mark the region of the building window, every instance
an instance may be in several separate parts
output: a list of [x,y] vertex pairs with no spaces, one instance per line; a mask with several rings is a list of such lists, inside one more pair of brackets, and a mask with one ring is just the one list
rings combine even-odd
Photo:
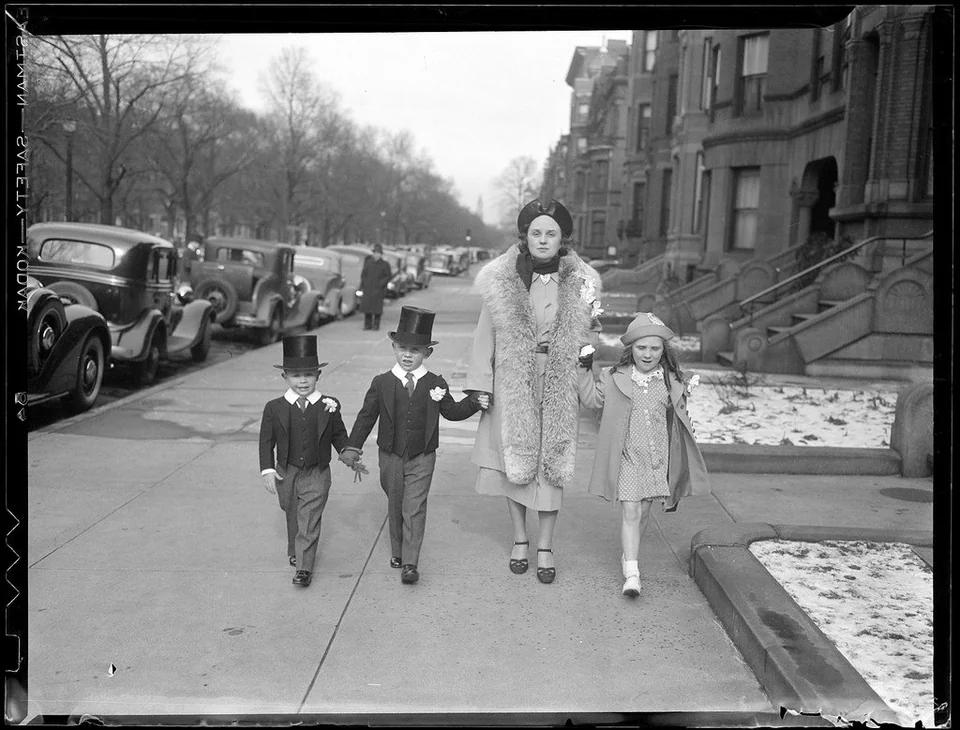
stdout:
[[577,151],[582,154],[586,151],[587,147],[587,139],[584,137],[578,137],[577,142]]
[[644,204],[645,184],[640,182],[635,182],[633,185],[632,208],[632,214],[631,218],[634,228],[638,233],[642,222],[644,209]]
[[655,65],[657,46],[657,31],[646,31],[644,35],[644,46],[643,65],[642,70],[649,73],[653,71]]
[[585,120],[587,118],[589,111],[589,103],[582,103],[578,105],[578,116],[581,121]]
[[811,101],[817,101],[820,95],[821,85],[821,79],[824,69],[824,58],[822,48],[822,36],[820,28],[814,28],[813,33],[812,59],[809,85],[810,87]]
[[648,145],[649,137],[649,131],[651,116],[651,106],[648,104],[640,104],[637,108],[637,124],[636,151],[639,152],[645,151]]
[[734,169],[734,187],[732,239],[730,243],[730,248],[752,250],[756,248],[757,237],[760,179],[760,168],[756,167]]
[[696,158],[695,197],[692,233],[696,233],[700,232],[702,223],[703,205],[704,190],[703,189],[705,169],[703,151],[697,153]]
[[665,169],[662,171],[661,184],[660,217],[659,226],[659,237],[666,237],[669,229],[671,206],[672,169]]
[[680,84],[678,102],[680,116],[686,115],[689,80],[690,73],[688,73],[689,59],[689,48],[685,43],[681,48],[681,53],[678,71],[680,80]]
[[710,70],[711,50],[712,39],[708,37],[704,41],[702,52],[701,68],[700,110],[709,110],[711,106],[712,88],[712,82]]
[[668,84],[665,129],[664,133],[669,136],[672,131],[674,118],[676,114],[677,104],[678,78],[678,74],[671,74],[668,79]]
[[603,248],[605,240],[605,219],[606,213],[603,211],[597,211],[592,214],[591,220],[590,239],[590,244],[591,248]]
[[711,111],[711,122],[713,119],[713,110],[715,106],[719,87],[721,63],[721,47],[718,45],[712,49],[711,68],[711,79],[710,100],[709,107]]
[[744,37],[740,39],[740,69],[737,102],[738,114],[747,115],[755,114],[761,111],[767,71],[768,47],[768,34]]
[[609,162],[605,160],[599,160],[594,163],[593,170],[593,178],[591,188],[592,191],[598,192],[607,190]]
[[834,26],[834,44],[832,62],[832,91],[836,92],[846,86],[845,78],[847,72],[848,60],[846,50],[846,45],[850,38],[853,14],[852,12],[844,21]]

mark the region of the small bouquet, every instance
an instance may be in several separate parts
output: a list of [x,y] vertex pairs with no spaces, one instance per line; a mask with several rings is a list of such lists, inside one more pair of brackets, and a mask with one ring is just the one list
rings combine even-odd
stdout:
[[441,401],[446,394],[446,389],[438,387],[435,387],[429,391],[429,395],[433,401],[437,402]]
[[581,300],[590,305],[591,309],[591,318],[595,319],[599,317],[604,311],[601,306],[597,294],[595,282],[591,279],[587,277],[582,277],[582,284],[580,290],[580,294]]
[[320,400],[324,403],[327,412],[332,413],[338,411],[338,405],[337,401],[329,397],[325,397]]
[[694,373],[689,379],[686,384],[686,390],[688,394],[692,393],[693,389],[699,385],[700,381],[700,376],[698,373]]

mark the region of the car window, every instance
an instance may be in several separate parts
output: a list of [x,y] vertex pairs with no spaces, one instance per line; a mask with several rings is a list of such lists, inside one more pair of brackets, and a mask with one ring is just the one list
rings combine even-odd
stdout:
[[57,239],[48,239],[42,243],[39,256],[41,260],[49,262],[69,263],[85,265],[97,268],[112,269],[115,261],[114,251],[110,247],[95,243],[80,241]]
[[445,266],[448,261],[448,257],[444,254],[431,254],[429,261],[430,260],[431,265]]
[[176,270],[176,260],[173,252],[168,249],[154,249],[148,262],[147,279],[151,281],[169,281],[175,276]]
[[249,265],[260,268],[264,267],[264,256],[262,252],[232,248],[218,248],[216,252],[216,261],[237,263]]

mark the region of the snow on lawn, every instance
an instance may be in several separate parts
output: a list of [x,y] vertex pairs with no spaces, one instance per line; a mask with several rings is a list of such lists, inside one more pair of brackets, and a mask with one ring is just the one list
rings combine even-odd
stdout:
[[920,719],[925,727],[933,727],[933,583],[931,570],[906,544],[856,541],[825,541],[817,543],[775,540],[752,542],[750,550],[876,692],[900,718],[903,725],[911,727]]
[[[701,383],[688,397],[688,409],[698,441],[706,443],[741,443],[755,445],[795,445],[878,448],[888,446],[897,398],[897,391],[851,390],[828,388],[815,388],[792,385],[749,385],[751,375],[747,375],[747,384],[736,374],[701,371]],[[694,368],[687,368],[691,372],[699,372]]]

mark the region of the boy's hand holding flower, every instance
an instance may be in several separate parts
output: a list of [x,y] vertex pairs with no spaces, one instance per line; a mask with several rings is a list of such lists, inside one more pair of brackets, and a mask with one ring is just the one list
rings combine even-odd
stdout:
[[355,470],[355,465],[359,460],[361,455],[360,451],[352,447],[345,447],[339,455],[339,460],[350,468]]
[[447,392],[445,388],[435,387],[429,391],[429,395],[433,401],[438,402],[443,399]]

